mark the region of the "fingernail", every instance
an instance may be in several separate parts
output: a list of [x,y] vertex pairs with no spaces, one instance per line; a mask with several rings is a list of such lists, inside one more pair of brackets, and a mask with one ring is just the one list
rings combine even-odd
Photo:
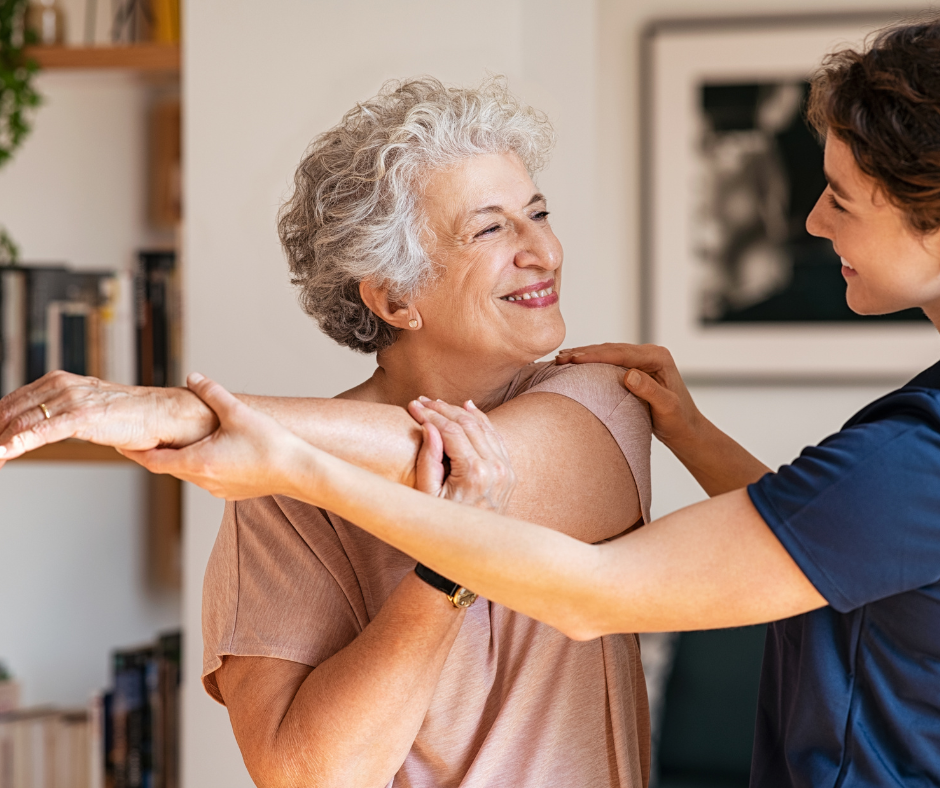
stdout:
[[472,400],[468,400],[465,406],[469,409],[478,410],[477,406],[475,404]]
[[419,398],[419,400],[413,400],[412,403],[415,407],[419,408],[423,408],[425,407],[422,401],[425,398]]
[[204,375],[197,372],[192,372],[188,377],[188,382],[193,384],[197,384],[204,380]]
[[418,400],[422,401],[420,402],[426,402],[431,400],[427,397],[422,395],[423,396],[419,396]]
[[443,400],[439,398],[435,401],[443,403]]
[[632,369],[628,374],[626,379],[629,386],[631,387],[635,387],[639,385],[641,381],[641,377],[639,373]]
[[7,448],[4,446],[0,446],[0,457],[5,456],[7,452]]

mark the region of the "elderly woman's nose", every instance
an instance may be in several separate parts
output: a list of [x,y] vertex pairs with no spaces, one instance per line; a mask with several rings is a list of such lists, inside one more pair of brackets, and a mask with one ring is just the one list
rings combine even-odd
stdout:
[[515,264],[519,267],[540,267],[550,271],[558,268],[562,260],[562,250],[556,238],[552,235],[548,236],[543,232],[531,232],[521,236],[522,243],[516,253]]

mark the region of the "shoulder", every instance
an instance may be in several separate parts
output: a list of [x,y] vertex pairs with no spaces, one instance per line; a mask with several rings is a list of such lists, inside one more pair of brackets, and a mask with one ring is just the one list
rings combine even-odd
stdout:
[[847,422],[846,428],[858,425],[880,423],[890,429],[891,425],[913,420],[921,422],[935,430],[940,430],[940,389],[918,386],[915,381],[880,398],[866,406]]
[[525,389],[516,393],[521,397],[526,394],[547,393],[561,395],[581,405],[602,423],[613,438],[627,461],[639,493],[644,519],[649,520],[651,489],[650,457],[652,437],[652,423],[648,405],[626,389],[623,380],[626,370],[618,366],[604,364],[558,365],[551,362],[538,365],[526,382]]
[[576,365],[572,364],[558,365],[552,362],[535,365],[535,369],[515,395],[540,392],[561,394],[581,403],[603,420],[622,405],[625,410],[648,414],[648,407],[625,388],[623,381],[626,370],[618,366],[596,363]]

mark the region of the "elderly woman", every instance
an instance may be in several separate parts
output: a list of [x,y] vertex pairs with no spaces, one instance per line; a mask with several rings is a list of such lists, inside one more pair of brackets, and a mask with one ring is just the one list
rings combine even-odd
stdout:
[[[544,525],[591,544],[619,536],[649,519],[649,412],[621,383],[623,371],[610,366],[562,367],[532,362],[559,347],[566,331],[560,310],[562,249],[549,224],[546,199],[531,180],[546,160],[553,136],[547,119],[517,101],[498,80],[474,90],[447,88],[432,78],[388,86],[314,141],[296,173],[294,194],[281,213],[279,231],[304,308],[331,338],[357,351],[378,354],[373,377],[331,401],[244,398],[310,443],[393,480],[414,485],[422,430],[404,408],[419,396],[474,403],[497,424],[517,475],[514,495],[481,496],[478,505]],[[643,786],[648,779],[648,712],[636,636],[616,634],[581,644],[534,620],[482,600],[426,570],[416,573],[414,560],[329,511],[281,495],[230,503],[207,570],[204,594],[204,687],[227,708],[248,769],[258,785],[425,786]],[[7,459],[41,443],[74,436],[133,450],[186,445],[212,434],[218,424],[212,411],[187,390],[130,389],[57,373],[13,394],[0,403],[0,426]]]

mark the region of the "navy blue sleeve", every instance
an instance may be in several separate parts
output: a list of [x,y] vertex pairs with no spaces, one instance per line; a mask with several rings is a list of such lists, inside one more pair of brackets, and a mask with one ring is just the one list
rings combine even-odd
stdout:
[[940,577],[940,433],[931,421],[907,413],[893,418],[850,426],[816,446],[805,449],[797,460],[749,486],[749,496],[760,514],[813,585],[836,611],[845,612],[870,602],[937,582]]

